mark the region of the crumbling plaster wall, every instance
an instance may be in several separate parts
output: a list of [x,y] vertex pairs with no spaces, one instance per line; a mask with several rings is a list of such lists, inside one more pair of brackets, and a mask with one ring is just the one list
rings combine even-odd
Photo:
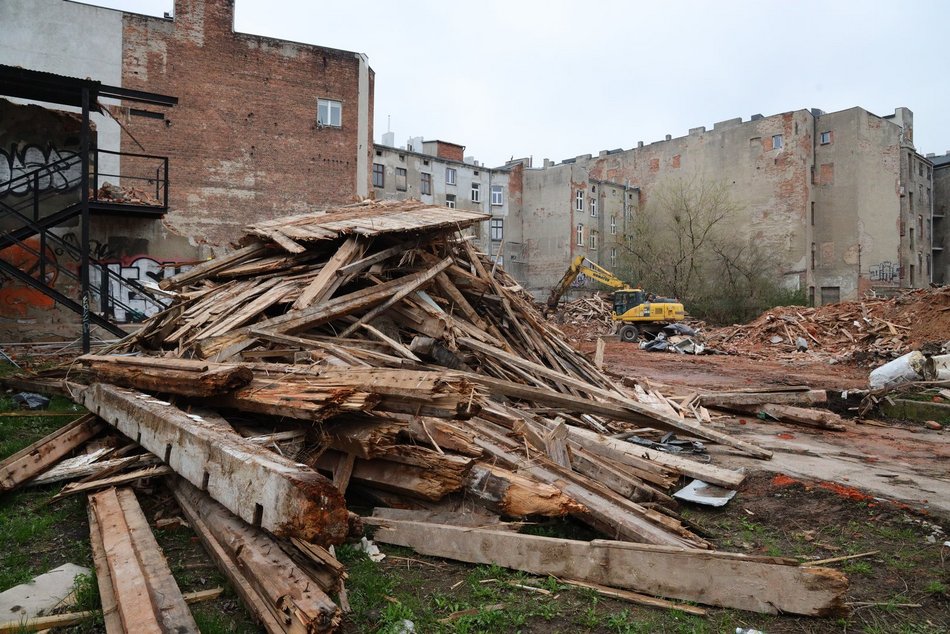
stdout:
[[[599,217],[591,218],[589,203],[591,187],[603,182],[596,195],[611,194],[623,187],[630,198],[626,205],[641,208],[650,204],[652,193],[676,180],[724,183],[738,209],[731,224],[736,234],[752,239],[779,257],[788,287],[799,288],[803,286],[806,265],[805,248],[810,236],[805,221],[811,195],[810,173],[812,154],[811,113],[801,110],[745,122],[738,119],[717,123],[712,131],[696,127],[686,136],[662,141],[620,152],[578,157],[572,162],[526,171],[524,212],[529,258],[528,275],[531,292],[539,297],[559,279],[573,256],[582,253],[606,266],[609,262],[609,218],[613,208],[601,202]],[[596,253],[590,249],[586,231],[595,227],[606,240]],[[585,223],[585,246],[576,245],[576,224]],[[575,210],[575,194],[578,189],[585,192],[585,211]],[[782,135],[782,148],[772,148],[772,135]]]
[[[899,126],[858,107],[843,111],[822,115],[816,119],[815,182],[814,267],[811,274],[816,299],[821,297],[821,288],[839,288],[841,298],[852,298],[873,287],[879,288],[900,285],[901,148]],[[826,142],[822,143],[822,134],[828,135]]]

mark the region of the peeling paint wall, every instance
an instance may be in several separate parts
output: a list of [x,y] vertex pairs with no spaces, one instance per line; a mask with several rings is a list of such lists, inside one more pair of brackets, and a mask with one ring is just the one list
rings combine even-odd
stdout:
[[[785,288],[811,291],[819,304],[825,287],[825,300],[855,298],[860,291],[893,285],[910,287],[909,262],[917,263],[913,286],[926,285],[927,260],[924,247],[931,234],[927,210],[930,188],[924,161],[911,145],[913,114],[905,107],[882,119],[858,107],[832,114],[801,110],[748,120],[734,119],[716,123],[712,130],[695,127],[688,134],[623,151],[601,152],[599,156],[585,155],[525,172],[523,211],[527,253],[524,277],[520,281],[537,297],[542,298],[561,276],[573,256],[583,254],[607,268],[611,268],[611,218],[616,214],[622,218],[650,204],[651,195],[673,179],[702,180],[724,184],[739,209],[732,229],[739,235],[753,240],[780,258]],[[914,244],[909,237],[909,196],[900,197],[900,185],[916,191]],[[590,196],[598,197],[599,218],[590,216]],[[591,249],[590,231],[598,231],[598,249]],[[628,223],[619,223],[618,234],[629,233]],[[578,225],[583,225],[583,245],[577,240]],[[584,196],[583,210],[577,207],[578,191]],[[822,144],[821,132],[829,132],[828,143]],[[904,219],[906,236],[901,236],[900,217]],[[899,278],[902,268],[908,271],[906,279]]]

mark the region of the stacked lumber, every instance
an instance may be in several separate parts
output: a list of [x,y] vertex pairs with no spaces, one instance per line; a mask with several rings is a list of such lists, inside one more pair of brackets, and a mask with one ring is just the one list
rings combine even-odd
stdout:
[[945,343],[950,329],[950,287],[907,290],[893,297],[868,297],[859,301],[843,302],[812,308],[797,306],[776,307],[766,312],[750,323],[712,330],[706,333],[706,342],[720,350],[747,355],[795,356],[799,336],[807,342],[809,353],[821,360],[837,363],[853,363],[870,366],[895,358],[929,343]]
[[[345,608],[341,570],[326,550],[361,532],[362,520],[346,511],[344,494],[374,500],[380,517],[422,519],[430,526],[503,526],[506,519],[572,516],[608,538],[691,552],[706,552],[710,545],[678,518],[670,491],[688,477],[734,489],[742,484],[744,473],[639,446],[610,436],[646,425],[767,459],[771,453],[715,429],[698,409],[679,408],[654,391],[625,389],[564,342],[560,332],[544,319],[518,284],[476,249],[463,231],[488,217],[472,212],[429,207],[415,201],[373,202],[252,226],[240,249],[162,282],[177,299],[134,334],[103,352],[78,358],[64,386],[71,396],[175,475],[169,486],[207,548],[269,632],[274,621],[299,631],[298,616],[309,632],[334,628],[339,618],[330,596]],[[311,557],[302,578],[321,579],[309,593],[272,580],[304,557]],[[291,563],[245,557],[247,547],[270,553],[266,538],[297,547]],[[609,577],[588,580],[610,586]]]

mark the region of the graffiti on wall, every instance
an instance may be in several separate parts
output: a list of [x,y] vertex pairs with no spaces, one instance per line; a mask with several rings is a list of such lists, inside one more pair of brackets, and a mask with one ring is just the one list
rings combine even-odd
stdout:
[[[78,182],[81,175],[81,163],[78,153],[70,150],[56,149],[51,145],[45,149],[35,144],[20,145],[14,144],[7,148],[0,148],[0,196],[13,195],[21,196],[31,193],[35,186],[40,192],[53,191],[67,191],[78,186]],[[17,178],[40,169],[37,178]]]
[[[12,245],[0,251],[0,258],[36,279],[40,279],[40,274],[44,275],[46,284],[51,286],[55,284],[58,277],[58,270],[55,252],[47,246],[44,254],[40,256],[40,241],[38,237],[26,239],[23,245]],[[55,305],[54,300],[38,290],[24,284],[17,279],[0,272],[0,317],[17,319],[27,317],[30,309],[51,310]],[[41,266],[41,259],[45,267]]]
[[899,281],[900,273],[900,267],[898,263],[886,261],[869,267],[869,273],[871,281],[880,282],[895,283]]
[[[136,322],[156,314],[165,308],[172,300],[157,296],[153,297],[141,291],[136,285],[122,282],[129,280],[147,288],[156,287],[159,281],[191,268],[192,264],[182,264],[171,261],[159,261],[145,255],[102,263],[110,270],[122,278],[118,279],[116,275],[108,275],[107,306],[110,316],[120,323]],[[103,288],[103,273],[99,267],[91,267],[91,287],[101,292]]]

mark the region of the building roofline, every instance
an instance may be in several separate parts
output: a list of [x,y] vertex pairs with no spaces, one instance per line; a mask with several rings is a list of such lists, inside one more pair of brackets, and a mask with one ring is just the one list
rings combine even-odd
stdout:
[[[365,53],[361,52],[335,48],[318,44],[290,40],[264,35],[235,30],[232,20],[231,30],[234,35],[238,35],[257,38],[264,40],[329,51],[340,54],[352,55],[358,57],[362,57],[368,61],[368,57]],[[71,4],[78,5],[127,14],[138,17],[165,22],[175,22],[174,14],[169,18],[164,17],[101,6],[94,4],[82,2],[78,2],[75,0],[64,0]],[[370,66],[369,71],[374,72]]]
[[491,167],[483,165],[475,165],[473,164],[437,156],[409,150],[392,146],[388,146],[381,143],[374,143],[374,151],[377,149],[390,150],[402,154],[406,154],[432,160],[437,160],[443,163],[463,166],[478,170],[497,172],[510,172],[514,166]]

